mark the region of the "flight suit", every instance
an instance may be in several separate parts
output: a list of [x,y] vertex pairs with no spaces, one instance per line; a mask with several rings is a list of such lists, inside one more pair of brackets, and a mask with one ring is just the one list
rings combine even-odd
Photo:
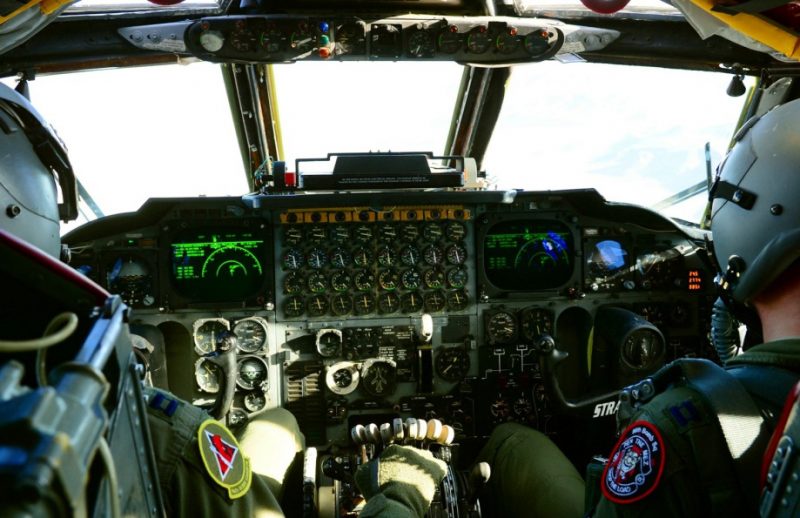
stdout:
[[266,412],[250,423],[241,438],[237,439],[203,410],[162,391],[147,389],[148,418],[165,508],[167,516],[190,517],[203,516],[280,517],[284,515],[279,504],[281,498],[283,479],[296,453],[303,450],[303,438],[292,415],[287,410],[277,409]]
[[[611,466],[610,484],[615,491],[606,491],[616,502],[604,494],[591,516],[710,516],[712,507],[716,513],[731,516],[750,516],[758,512],[746,507],[731,459],[712,410],[697,392],[685,386],[672,386],[639,409],[623,432],[609,459]],[[578,472],[552,442],[537,431],[513,423],[497,427],[477,460],[491,463],[492,476],[489,482],[489,497],[498,516],[582,516],[584,512],[584,483]],[[728,367],[736,377],[753,370],[752,366],[776,368],[788,372],[795,381],[800,378],[800,337],[771,342],[754,347],[729,362]],[[779,412],[786,394],[782,394],[778,400],[766,402],[770,409]],[[743,488],[757,495],[761,488]],[[633,482],[639,474],[642,484]]]

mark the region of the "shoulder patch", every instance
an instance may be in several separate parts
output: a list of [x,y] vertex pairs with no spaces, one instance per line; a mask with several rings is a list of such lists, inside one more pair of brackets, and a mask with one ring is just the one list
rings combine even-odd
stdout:
[[252,473],[249,460],[243,454],[233,434],[222,423],[209,418],[200,425],[197,438],[201,457],[207,472],[214,482],[228,490],[228,494],[231,499],[236,499],[245,495],[249,490],[252,480]]
[[629,504],[645,498],[657,488],[664,470],[665,458],[664,444],[659,431],[653,424],[645,421],[638,421],[626,427],[614,448],[602,476],[601,489],[607,499],[618,504]]

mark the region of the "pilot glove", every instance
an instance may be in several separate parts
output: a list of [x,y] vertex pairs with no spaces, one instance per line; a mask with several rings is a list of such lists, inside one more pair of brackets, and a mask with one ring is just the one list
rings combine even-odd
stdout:
[[437,487],[446,474],[446,463],[433,457],[430,451],[422,450],[408,446],[390,445],[379,457],[358,468],[355,478],[357,485],[367,500],[367,504],[360,515],[363,518],[376,516],[385,517],[404,517],[413,516],[422,517],[429,507]]

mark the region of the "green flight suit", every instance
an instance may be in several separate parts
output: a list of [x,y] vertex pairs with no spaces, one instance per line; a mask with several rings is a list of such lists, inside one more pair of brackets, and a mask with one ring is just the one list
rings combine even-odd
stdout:
[[[283,479],[297,452],[304,450],[303,438],[291,413],[282,409],[274,409],[266,412],[250,423],[238,443],[220,432],[227,445],[242,451],[253,474],[249,487],[239,498],[232,498],[228,489],[219,484],[204,463],[200,446],[203,442],[201,426],[211,419],[206,412],[165,392],[150,390],[148,401],[148,418],[159,474],[159,479],[167,516],[190,517],[204,516],[225,517],[232,516],[270,518],[284,516],[279,503],[281,496]],[[212,457],[211,470],[217,469]],[[223,469],[229,456],[220,465]]]
[[[651,475],[650,482],[656,482],[649,493],[639,500],[625,503],[615,503],[603,496],[592,515],[600,517],[613,516],[682,516],[710,516],[713,497],[715,509],[728,516],[746,516],[753,513],[745,507],[727,447],[722,439],[715,416],[699,394],[687,387],[674,386],[655,397],[636,412],[631,421],[650,423],[659,431],[663,444],[664,466],[660,476]],[[550,440],[538,432],[515,424],[498,426],[477,459],[487,461],[492,465],[492,476],[489,483],[489,497],[497,516],[567,516],[578,517],[584,515],[584,498],[583,481],[575,468]],[[729,362],[729,368],[734,369],[756,365],[784,369],[800,375],[800,338],[776,341],[754,347]],[[676,420],[670,410],[676,406],[691,409],[686,418]],[[776,401],[773,405],[779,410],[784,401]],[[761,488],[750,488],[757,492]]]

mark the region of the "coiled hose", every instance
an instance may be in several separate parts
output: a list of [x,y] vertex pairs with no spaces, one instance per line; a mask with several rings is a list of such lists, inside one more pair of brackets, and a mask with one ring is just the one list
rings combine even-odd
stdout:
[[712,308],[711,321],[711,339],[715,349],[723,365],[727,364],[730,359],[737,355],[740,347],[739,322],[735,319],[730,311],[725,304],[722,298],[718,298],[715,302]]

